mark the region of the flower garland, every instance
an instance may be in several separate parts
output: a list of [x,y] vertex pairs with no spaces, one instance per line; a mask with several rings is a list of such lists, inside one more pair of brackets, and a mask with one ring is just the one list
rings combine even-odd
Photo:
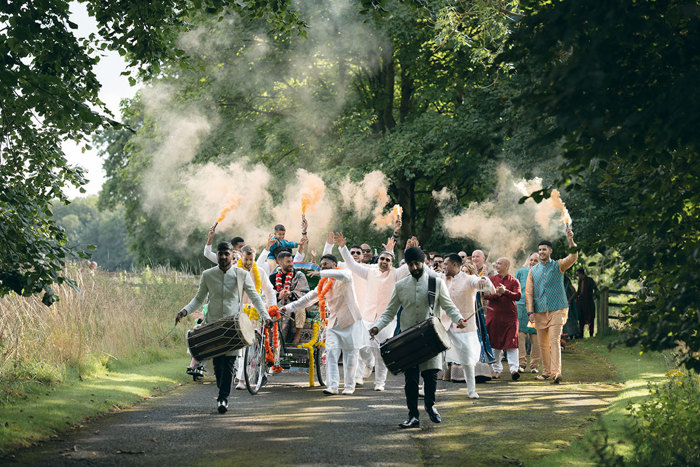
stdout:
[[[275,364],[275,358],[273,350],[278,347],[278,339],[279,339],[277,323],[273,323],[272,330],[272,339],[270,337],[270,329],[265,326],[265,359],[267,363],[272,365],[273,371],[278,372],[282,371],[283,369]],[[276,305],[273,305],[268,308],[268,313],[273,319],[282,317],[281,316],[279,309]],[[271,339],[272,341],[272,346],[270,343]]]
[[[314,379],[315,363],[314,346],[317,346],[318,340],[319,334],[319,322],[316,320],[313,324],[313,332],[311,340],[306,343],[300,345],[300,347],[308,349],[309,361],[309,381],[310,387],[314,387]],[[320,343],[318,346],[322,346],[326,344]]]
[[326,304],[325,295],[329,292],[335,281],[335,278],[322,277],[319,282],[317,287],[318,293],[318,300],[320,312],[320,319],[327,325],[326,308]]
[[282,281],[282,270],[278,268],[275,280],[276,292],[285,292],[289,293],[291,288],[291,283],[294,276],[294,271],[289,272],[285,275],[284,284]]
[[[252,263],[252,272],[254,280],[254,285],[256,290],[260,295],[261,291],[262,283],[260,273],[256,263]],[[259,319],[259,315],[257,311],[252,304],[243,304],[243,311],[252,321],[256,321]],[[243,266],[242,259],[238,259],[237,266],[239,268],[246,270]]]

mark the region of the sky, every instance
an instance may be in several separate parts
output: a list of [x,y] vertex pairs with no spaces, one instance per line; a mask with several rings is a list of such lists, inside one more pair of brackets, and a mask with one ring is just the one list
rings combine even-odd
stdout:
[[[126,65],[119,53],[112,51],[106,51],[101,54],[101,59],[94,71],[102,86],[100,93],[100,98],[115,116],[118,121],[121,117],[119,109],[120,100],[134,96],[140,85],[130,87],[127,77],[119,74],[126,69]],[[98,156],[96,148],[82,153],[81,147],[71,142],[67,142],[62,145],[68,161],[72,165],[78,165],[86,169],[86,177],[90,183],[82,187],[86,189],[86,194],[81,194],[77,188],[67,187],[64,191],[71,200],[76,197],[98,194],[104,181],[105,174],[102,168],[102,159]],[[96,22],[87,13],[85,5],[77,2],[71,2],[71,20],[78,25],[77,36],[87,36],[92,32],[97,33]]]

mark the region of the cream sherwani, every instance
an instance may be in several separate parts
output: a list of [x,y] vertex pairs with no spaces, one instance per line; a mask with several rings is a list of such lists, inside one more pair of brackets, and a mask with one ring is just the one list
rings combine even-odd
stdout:
[[462,271],[453,277],[443,275],[450,297],[459,310],[463,318],[467,320],[466,328],[457,328],[445,311],[441,309],[441,321],[448,333],[452,346],[447,352],[447,360],[462,363],[468,394],[475,395],[475,366],[479,359],[481,346],[478,339],[475,312],[476,292],[495,293],[495,289],[488,277],[480,277],[473,275],[468,275]]
[[[364,300],[359,302],[363,321],[368,331],[373,324],[385,310],[391,298],[396,282],[409,275],[408,267],[404,265],[399,268],[391,268],[383,273],[376,264],[369,265],[355,262],[346,245],[339,249],[347,267],[365,286],[364,291]],[[388,371],[381,357],[379,344],[392,337],[396,326],[396,317],[394,320],[377,335],[374,340],[370,340],[368,345],[360,349],[360,358],[362,363],[369,368],[376,366],[375,383],[375,388],[383,388],[385,383]],[[358,369],[358,375],[363,371],[362,364]]]
[[[233,266],[224,272],[218,266],[207,270],[202,273],[198,290],[194,298],[184,308],[189,314],[200,308],[208,295],[208,310],[204,321],[211,323],[225,317],[238,315],[242,310],[244,294],[249,297],[257,311],[263,319],[269,319],[269,315],[259,294],[255,289],[253,281],[248,271]],[[233,352],[229,356],[236,356],[241,352]]]
[[[404,307],[399,322],[401,330],[405,330],[427,319],[431,313],[428,301],[428,273],[424,272],[419,279],[409,276],[397,282],[388,305],[374,325],[381,330],[390,324],[395,318],[400,307]],[[441,278],[437,278],[435,304],[435,316],[441,307],[454,323],[458,323],[462,317],[460,311],[452,301],[445,283]],[[443,369],[443,359],[441,354],[419,365],[420,372],[430,369]]]
[[[337,390],[339,386],[339,371],[338,362],[342,350],[344,362],[344,389],[354,390],[355,384],[355,374],[359,350],[368,339],[353,287],[353,278],[350,270],[336,269],[321,270],[321,277],[336,279],[325,297],[328,322],[326,327],[327,375],[327,389]],[[285,307],[288,312],[293,312],[309,307],[318,301],[318,287]]]

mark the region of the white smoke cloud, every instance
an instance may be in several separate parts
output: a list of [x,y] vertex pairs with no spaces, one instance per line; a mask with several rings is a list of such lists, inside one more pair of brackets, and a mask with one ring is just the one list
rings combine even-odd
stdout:
[[[515,178],[512,173],[504,164],[498,168],[497,193],[491,198],[479,203],[473,202],[461,213],[445,217],[444,226],[449,235],[454,238],[463,237],[469,238],[482,245],[486,252],[491,251],[491,261],[504,256],[510,258],[513,265],[519,264],[533,251],[530,251],[538,241],[544,238],[552,239],[565,234],[565,228],[561,221],[561,215],[551,198],[538,203],[529,198],[523,205],[518,203],[520,198],[542,188],[542,180],[538,178],[528,180]],[[454,197],[447,190],[432,195],[441,203],[449,203]]]

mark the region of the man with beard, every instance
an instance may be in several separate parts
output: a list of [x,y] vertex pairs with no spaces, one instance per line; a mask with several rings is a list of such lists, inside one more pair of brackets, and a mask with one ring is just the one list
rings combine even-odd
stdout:
[[[309,292],[309,286],[305,275],[300,271],[294,269],[292,253],[286,251],[280,251],[277,256],[278,269],[268,277],[276,292],[276,300],[280,308],[299,299],[300,297]],[[294,312],[295,334],[292,344],[299,344],[301,333],[303,329],[306,318],[306,313],[305,308],[295,308]]]
[[441,321],[448,333],[452,346],[448,351],[448,361],[457,361],[461,363],[467,386],[468,397],[474,399],[478,398],[475,385],[475,366],[479,359],[480,351],[480,346],[477,334],[475,304],[476,292],[491,293],[495,290],[489,278],[469,275],[461,270],[462,261],[459,255],[453,253],[446,256],[444,278],[450,297],[459,310],[463,319],[466,320],[466,327],[460,329],[454,326],[449,316],[443,310],[441,314]]
[[[386,308],[393,292],[395,283],[409,275],[407,265],[395,269],[392,265],[394,260],[394,239],[389,237],[385,248],[379,256],[376,265],[358,263],[346,246],[346,240],[342,234],[338,232],[336,239],[341,255],[345,261],[345,266],[360,280],[364,282],[362,301],[358,299],[364,323],[368,330]],[[379,335],[360,350],[360,364],[358,368],[357,381],[363,381],[367,377],[375,365],[375,376],[374,389],[379,392],[384,390],[388,370],[381,357],[379,344],[392,336],[396,325],[395,320],[390,325],[385,327]]]
[[560,344],[562,329],[567,320],[568,314],[568,302],[564,286],[564,273],[574,264],[578,257],[573,240],[573,232],[569,227],[566,231],[570,249],[575,250],[565,258],[558,260],[551,260],[552,244],[548,241],[541,241],[538,247],[540,262],[531,268],[528,275],[526,287],[526,302],[528,318],[535,326],[543,360],[543,371],[535,379],[544,380],[553,377],[553,384],[558,384],[562,379],[561,348]]
[[[176,324],[189,313],[194,312],[202,306],[208,294],[208,312],[205,318],[205,323],[211,323],[228,316],[235,316],[242,312],[244,293],[248,296],[261,317],[267,322],[270,318],[260,296],[256,290],[252,279],[249,273],[242,269],[233,266],[233,246],[227,242],[221,242],[217,248],[218,266],[204,271],[201,276],[199,288],[194,298],[176,316]],[[218,390],[217,409],[219,413],[226,413],[228,406],[228,397],[230,393],[236,355],[232,353],[213,358],[213,363]]]
[[[386,309],[379,319],[370,330],[370,336],[373,338],[393,321],[399,309],[403,308],[399,321],[400,328],[404,330],[424,321],[433,314],[428,298],[429,284],[424,252],[418,246],[406,249],[404,257],[411,276],[397,282]],[[438,371],[442,368],[443,354],[439,355],[415,367],[405,369],[405,394],[409,412],[408,419],[399,425],[402,428],[415,428],[420,426],[418,409],[419,377],[423,376],[425,397],[424,402],[426,411],[433,423],[441,423],[441,417],[434,406]],[[459,310],[452,301],[444,281],[436,277],[436,284],[434,310],[442,308],[458,328],[464,328],[466,323]]]
[[359,308],[355,297],[352,274],[349,270],[337,269],[338,262],[335,256],[331,254],[326,254],[321,257],[320,272],[315,271],[310,274],[320,275],[321,280],[316,288],[294,302],[281,308],[281,312],[293,312],[309,307],[318,301],[322,314],[327,313],[326,340],[326,388],[323,392],[329,395],[338,394],[339,386],[339,360],[342,350],[343,358],[344,382],[343,394],[348,395],[353,394],[355,389],[355,375],[359,351],[367,339]]

